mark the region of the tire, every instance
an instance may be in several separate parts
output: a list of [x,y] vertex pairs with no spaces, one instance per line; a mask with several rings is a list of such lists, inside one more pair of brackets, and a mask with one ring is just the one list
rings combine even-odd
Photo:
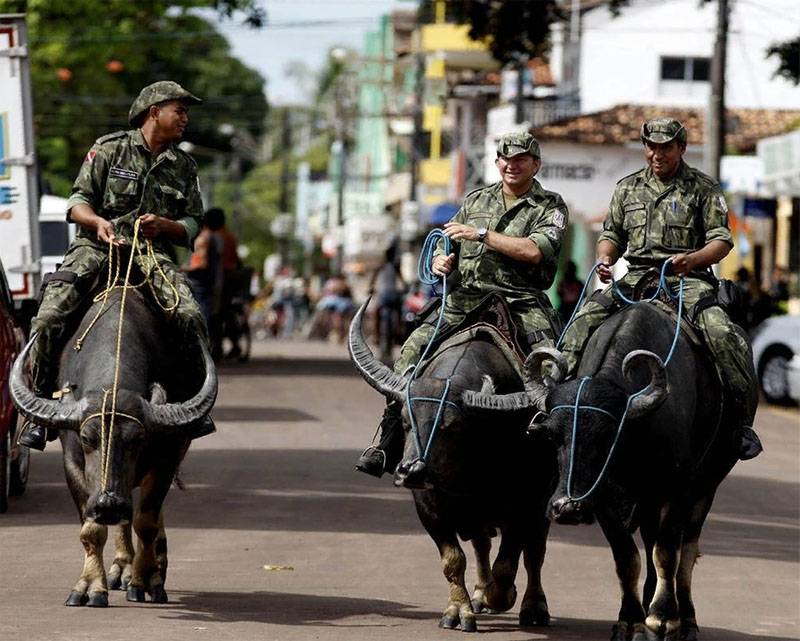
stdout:
[[0,441],[0,513],[5,513],[8,508],[9,487],[10,467],[10,446],[12,435],[10,430]]
[[775,345],[768,348],[760,360],[758,370],[759,385],[767,401],[771,403],[783,405],[790,403],[789,391],[786,367],[793,356],[792,350],[783,345]]
[[[30,465],[30,448],[18,444],[16,457],[10,462],[9,489],[9,495],[15,497],[24,494],[28,481]],[[14,443],[19,435],[23,422],[18,416],[14,424],[15,428],[14,433],[10,442]]]

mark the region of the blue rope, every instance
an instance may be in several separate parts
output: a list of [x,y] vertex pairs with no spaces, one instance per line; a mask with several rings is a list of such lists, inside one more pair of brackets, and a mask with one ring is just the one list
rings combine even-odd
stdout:
[[[447,403],[457,407],[455,403],[446,400],[450,385],[450,378],[447,379],[443,393],[440,398],[419,397],[411,397],[410,390],[412,382],[416,379],[419,366],[425,359],[439,332],[443,321],[447,292],[447,275],[442,278],[442,301],[434,331],[415,365],[410,376],[405,390],[406,404],[411,426],[411,430],[420,460],[427,463],[427,457],[435,434],[439,425],[444,406]],[[440,239],[446,256],[451,253],[451,240],[439,229],[434,229],[428,234],[422,247],[418,261],[418,280],[425,285],[434,285],[438,283],[440,277],[432,271],[432,262]],[[439,405],[426,446],[423,448],[411,401],[418,401],[437,402]]]
[[575,404],[571,406],[557,406],[574,410],[573,419],[572,437],[570,447],[569,465],[566,489],[567,498],[575,502],[584,500],[594,492],[602,480],[611,461],[622,431],[623,426],[632,401],[637,396],[641,394],[643,389],[629,396],[622,416],[619,421],[617,430],[609,452],[598,476],[590,488],[585,493],[578,497],[572,496],[572,478],[574,466],[577,434],[578,416],[578,410],[583,409],[596,411],[611,415],[607,411],[597,407],[580,405],[580,399],[584,385],[589,381],[591,377],[583,377],[580,382],[576,396]]
[[[613,419],[616,419],[610,412],[595,406],[580,406],[580,399],[584,386],[592,377],[584,377],[580,381],[574,405],[560,405],[552,408],[551,412],[562,409],[568,409],[573,411],[573,422],[566,493],[569,500],[574,501],[584,500],[594,492],[604,476],[612,458],[621,434],[626,417],[633,399],[643,393],[644,389],[628,396],[626,406],[622,416],[619,420],[615,436],[605,461],[597,478],[589,489],[579,497],[572,496],[572,476],[574,464],[578,421],[578,413],[581,409],[602,413]],[[678,300],[678,309],[675,332],[669,351],[663,365],[668,365],[675,351],[680,333],[680,325],[683,312],[684,287],[685,279],[681,276],[679,280],[679,289],[677,294],[673,294],[670,290],[666,275],[672,260],[668,258],[661,267],[658,286],[651,298],[635,301],[626,297],[619,288],[618,281],[612,278],[612,286],[617,296],[626,303],[630,305],[637,304],[641,302],[654,302],[662,290],[673,300]],[[598,261],[593,267],[577,301],[576,306],[555,347],[559,349],[567,332],[583,302],[588,284],[591,280],[591,276],[602,263]]]

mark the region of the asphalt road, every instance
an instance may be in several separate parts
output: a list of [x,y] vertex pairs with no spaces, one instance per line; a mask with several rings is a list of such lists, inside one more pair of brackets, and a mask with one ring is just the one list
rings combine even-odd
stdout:
[[[0,640],[51,641],[138,639],[276,641],[301,639],[346,640],[453,640],[464,633],[435,627],[448,595],[435,548],[417,521],[409,493],[393,488],[388,478],[380,481],[352,472],[354,459],[371,438],[383,401],[354,374],[342,347],[324,343],[257,343],[253,363],[221,368],[221,390],[215,415],[220,432],[195,442],[182,469],[186,492],[173,489],[167,501],[166,518],[170,556],[167,605],[127,603],[122,592],[112,592],[108,609],[67,608],[62,605],[83,566],[77,516],[64,482],[58,443],[35,455],[29,488],[0,520]],[[695,572],[694,597],[704,641],[787,640],[800,638],[800,412],[762,406],[756,422],[767,452],[754,461],[738,465],[721,488],[701,540],[703,556]],[[598,527],[552,527],[543,579],[554,624],[544,630],[518,629],[515,612],[479,617],[479,629],[494,641],[607,639],[618,608],[618,590],[609,551]]]

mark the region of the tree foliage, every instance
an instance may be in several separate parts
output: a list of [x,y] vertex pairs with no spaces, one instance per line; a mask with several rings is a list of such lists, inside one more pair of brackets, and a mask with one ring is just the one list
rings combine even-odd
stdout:
[[773,56],[778,58],[779,64],[776,75],[783,77],[793,82],[795,85],[800,84],[800,37],[793,40],[775,44],[768,49],[767,55],[771,57]]
[[0,0],[0,12],[14,10],[26,12],[34,97],[34,122],[40,166],[44,180],[57,193],[67,192],[84,154],[98,136],[128,127],[127,114],[131,103],[143,86],[162,79],[175,80],[206,101],[202,106],[192,107],[186,140],[206,149],[229,150],[230,136],[219,129],[225,122],[257,136],[262,132],[268,107],[264,91],[264,78],[230,55],[229,44],[195,8],[215,9],[225,17],[243,9],[247,24],[259,24],[265,17],[252,0],[199,1],[183,0],[150,0],[144,3],[125,0],[31,0],[15,2]]
[[[489,46],[494,58],[503,64],[516,61],[523,57],[545,56],[551,46],[549,38],[551,25],[569,19],[569,3],[562,0],[465,0],[447,3],[447,17],[457,22],[470,25],[470,38],[477,40],[489,39]],[[420,21],[432,23],[435,13],[435,0],[422,0],[420,7]],[[629,0],[608,0],[609,10],[616,13]]]

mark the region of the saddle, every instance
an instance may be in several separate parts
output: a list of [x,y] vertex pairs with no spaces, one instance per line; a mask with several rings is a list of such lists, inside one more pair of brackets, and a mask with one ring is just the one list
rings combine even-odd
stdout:
[[[434,341],[428,354],[432,355],[473,340],[483,340],[494,343],[505,355],[509,362],[522,377],[524,360],[531,351],[531,346],[514,323],[507,303],[499,294],[491,293],[484,297],[474,309],[467,313],[461,322],[441,333]],[[430,359],[430,357],[421,366],[422,370]]]

